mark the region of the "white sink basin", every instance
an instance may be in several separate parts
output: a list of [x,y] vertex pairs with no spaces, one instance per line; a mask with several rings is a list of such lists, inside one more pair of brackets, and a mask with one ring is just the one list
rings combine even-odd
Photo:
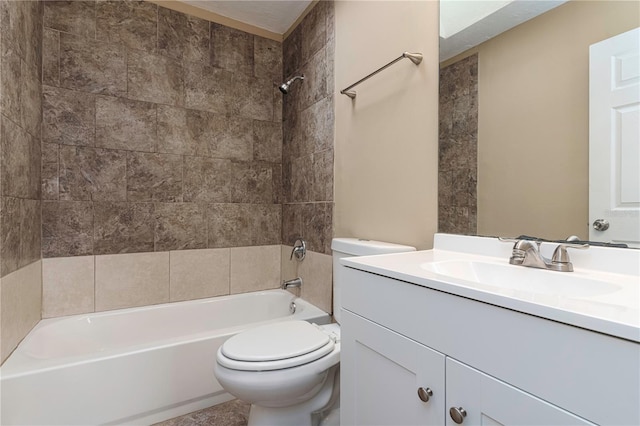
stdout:
[[603,281],[574,276],[572,272],[558,272],[513,265],[470,260],[449,260],[423,263],[419,266],[423,269],[444,276],[489,286],[535,294],[554,295],[572,298],[585,298],[615,292],[622,288],[618,285]]

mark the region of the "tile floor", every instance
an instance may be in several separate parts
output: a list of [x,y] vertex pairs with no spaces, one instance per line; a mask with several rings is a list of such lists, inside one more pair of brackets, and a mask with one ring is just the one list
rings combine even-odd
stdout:
[[161,422],[153,426],[202,426],[206,425],[217,426],[246,426],[249,414],[250,404],[237,400],[233,400],[225,403]]

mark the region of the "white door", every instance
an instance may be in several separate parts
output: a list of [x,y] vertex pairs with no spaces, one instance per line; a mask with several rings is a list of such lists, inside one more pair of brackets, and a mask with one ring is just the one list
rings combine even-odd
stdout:
[[589,210],[589,240],[625,243],[632,247],[640,247],[640,28],[633,30],[600,42],[590,46],[590,93]]
[[535,397],[457,361],[447,357],[446,362],[446,396],[447,426],[453,426],[457,424],[491,426],[527,425],[546,426],[593,425],[593,424],[545,401]]
[[444,425],[445,384],[445,356],[401,335],[343,309],[341,324],[341,425],[361,426]]

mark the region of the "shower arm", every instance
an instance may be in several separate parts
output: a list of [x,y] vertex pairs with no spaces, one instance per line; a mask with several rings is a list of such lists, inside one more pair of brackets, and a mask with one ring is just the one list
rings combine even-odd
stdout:
[[294,81],[299,80],[304,80],[304,75],[300,75],[302,76],[295,76],[286,82],[285,84],[289,85],[293,83]]

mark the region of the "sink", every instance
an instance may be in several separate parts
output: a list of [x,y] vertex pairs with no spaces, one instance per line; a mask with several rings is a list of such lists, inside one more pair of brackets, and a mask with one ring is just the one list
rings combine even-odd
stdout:
[[[508,264],[513,249],[496,238],[443,234],[436,234],[433,249],[406,253],[344,258],[339,262],[353,270],[357,270],[397,280],[399,289],[403,282],[555,321],[640,343],[640,250],[600,247],[591,247],[585,251],[577,251],[571,254],[575,272],[559,272]],[[541,249],[548,258],[556,245],[543,243]]]
[[618,285],[603,281],[591,279],[581,276],[577,276],[572,272],[557,272],[499,263],[470,260],[448,260],[446,261],[426,262],[419,265],[423,269],[436,274],[470,282],[507,290],[519,291],[536,294],[559,296],[571,298],[585,298],[615,292],[622,288]]

